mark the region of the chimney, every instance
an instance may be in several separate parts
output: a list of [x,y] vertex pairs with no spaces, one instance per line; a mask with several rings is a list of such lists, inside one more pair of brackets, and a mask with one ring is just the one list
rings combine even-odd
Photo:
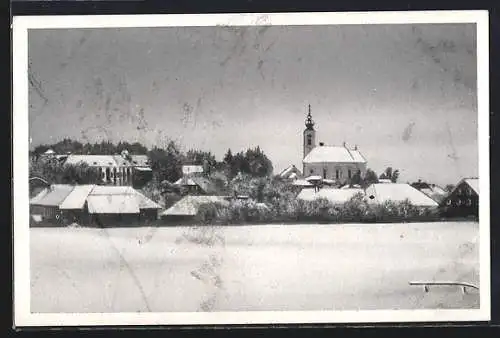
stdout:
[[358,146],[356,145],[355,144],[354,150],[358,150]]
[[346,146],[346,142],[344,140],[343,145],[345,148]]
[[319,142],[319,146],[324,146],[324,142]]

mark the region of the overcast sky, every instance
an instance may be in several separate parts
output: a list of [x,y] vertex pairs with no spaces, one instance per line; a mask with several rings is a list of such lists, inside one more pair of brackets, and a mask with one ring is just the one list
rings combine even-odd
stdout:
[[139,141],[149,146],[162,144],[169,138],[177,140],[185,149],[195,148],[213,151],[219,159],[229,147],[234,152],[259,145],[271,159],[277,172],[293,163],[301,168],[302,138],[307,105],[311,104],[317,132],[317,140],[332,145],[357,144],[368,161],[368,166],[379,174],[387,165],[401,170],[403,180],[428,179],[440,184],[455,183],[463,176],[478,176],[476,56],[475,24],[446,25],[380,25],[267,27],[229,28],[217,27],[30,30],[29,35],[29,54],[32,83],[30,87],[30,134],[32,145],[57,141],[65,137],[86,141],[117,140]]

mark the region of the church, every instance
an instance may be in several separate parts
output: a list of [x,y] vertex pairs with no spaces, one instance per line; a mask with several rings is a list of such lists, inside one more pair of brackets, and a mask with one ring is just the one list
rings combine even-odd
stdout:
[[312,118],[311,111],[311,106],[309,105],[308,114],[305,123],[305,129],[303,133],[303,174],[305,177],[312,176],[317,176],[343,184],[348,182],[357,174],[364,178],[367,167],[367,162],[359,150],[357,146],[351,149],[347,147],[345,143],[341,146],[327,145],[321,141],[316,146],[316,131],[314,127],[315,124]]

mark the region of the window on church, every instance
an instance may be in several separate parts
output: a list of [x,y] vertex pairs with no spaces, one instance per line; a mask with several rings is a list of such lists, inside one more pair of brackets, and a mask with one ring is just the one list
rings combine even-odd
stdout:
[[348,169],[348,178],[351,179],[352,173],[351,174],[351,169]]
[[340,173],[338,169],[336,169],[336,179],[339,179],[340,175]]
[[310,169],[310,174],[313,174],[314,170],[313,172],[313,169]]
[[307,144],[308,146],[312,145],[312,135],[308,134],[307,137]]
[[323,170],[323,179],[326,179],[327,177],[327,170],[325,167]]

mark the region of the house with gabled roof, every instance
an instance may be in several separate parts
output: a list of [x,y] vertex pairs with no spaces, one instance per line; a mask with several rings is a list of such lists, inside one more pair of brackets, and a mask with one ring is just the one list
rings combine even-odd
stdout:
[[434,200],[439,203],[446,197],[447,193],[443,188],[435,184],[431,183],[423,182],[422,180],[418,180],[418,181],[411,184],[411,186],[417,189],[425,194]]
[[298,179],[302,177],[302,173],[300,171],[296,166],[292,164],[283,170],[278,174],[278,177],[285,179],[289,179],[294,180]]
[[479,205],[479,179],[474,177],[475,178],[465,178],[459,181],[455,187],[440,203],[440,209],[445,216],[454,217],[478,217]]

